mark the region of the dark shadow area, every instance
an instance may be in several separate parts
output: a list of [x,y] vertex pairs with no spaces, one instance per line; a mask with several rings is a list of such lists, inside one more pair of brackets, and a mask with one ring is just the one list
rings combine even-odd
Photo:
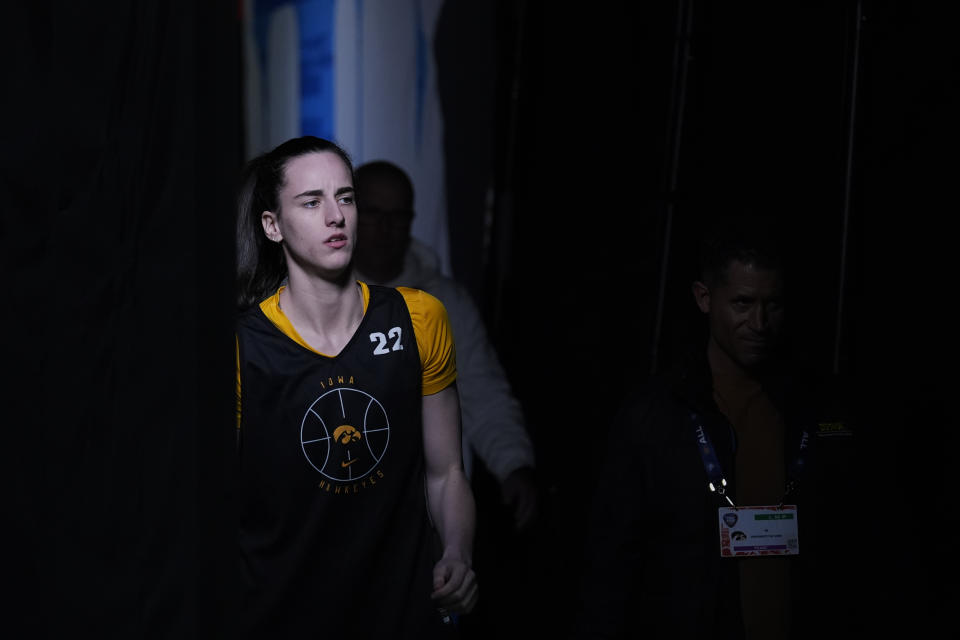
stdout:
[[86,4],[46,2],[7,7],[0,38],[6,78],[2,163],[3,255],[11,302],[4,325],[3,358],[7,366],[3,420],[13,437],[4,448],[12,476],[8,523],[13,532],[10,617],[3,626],[9,635],[31,637],[171,638],[222,637],[235,567],[229,491],[232,459],[232,198],[240,157],[238,19],[236,3],[143,2]]

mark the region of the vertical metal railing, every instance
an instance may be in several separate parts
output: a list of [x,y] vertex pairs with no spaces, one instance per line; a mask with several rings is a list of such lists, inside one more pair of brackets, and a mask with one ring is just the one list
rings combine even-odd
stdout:
[[862,0],[857,0],[853,28],[853,40],[849,75],[849,94],[847,118],[847,133],[844,175],[842,212],[842,228],[836,324],[835,329],[832,370],[835,376],[840,374],[840,365],[843,336],[844,306],[847,271],[849,226],[850,218],[856,124],[860,58],[861,26],[864,21]]
[[669,117],[669,145],[666,156],[665,186],[665,216],[656,311],[653,333],[650,367],[651,374],[656,373],[658,366],[671,243],[673,220],[679,171],[680,150],[686,101],[687,83],[693,20],[693,0],[681,0],[678,4],[673,60],[673,84],[671,94]]

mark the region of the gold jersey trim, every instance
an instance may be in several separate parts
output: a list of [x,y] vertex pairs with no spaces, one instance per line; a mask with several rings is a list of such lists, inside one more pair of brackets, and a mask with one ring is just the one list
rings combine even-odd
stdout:
[[[422,395],[431,395],[443,390],[455,382],[457,376],[455,347],[446,309],[439,299],[422,290],[405,287],[398,287],[410,314],[422,366]],[[302,339],[279,306],[279,294],[285,287],[281,286],[276,293],[262,301],[259,306],[267,318],[285,335],[299,345],[323,357],[332,357],[315,350]],[[237,425],[239,429],[241,414],[241,391],[242,385],[240,367],[239,343],[237,338],[236,347],[236,401]],[[361,289],[364,315],[369,304],[370,290],[365,282],[357,281]]]

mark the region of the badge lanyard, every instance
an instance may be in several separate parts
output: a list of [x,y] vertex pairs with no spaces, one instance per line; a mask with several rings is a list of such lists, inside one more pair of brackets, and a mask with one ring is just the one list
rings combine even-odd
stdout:
[[[723,497],[732,508],[736,506],[726,492],[727,482],[715,450],[705,428],[696,413],[691,413],[691,418],[698,447],[708,479],[708,488],[711,492]],[[797,487],[805,465],[807,451],[809,444],[809,432],[804,428],[801,432],[801,436],[797,454],[790,464],[788,471],[788,478],[781,506],[785,500]]]

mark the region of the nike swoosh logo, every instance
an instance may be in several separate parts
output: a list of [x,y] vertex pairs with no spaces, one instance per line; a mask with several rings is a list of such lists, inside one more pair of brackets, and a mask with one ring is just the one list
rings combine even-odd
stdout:
[[348,467],[351,464],[357,461],[359,459],[354,459],[343,462],[341,462],[341,467],[344,468]]

